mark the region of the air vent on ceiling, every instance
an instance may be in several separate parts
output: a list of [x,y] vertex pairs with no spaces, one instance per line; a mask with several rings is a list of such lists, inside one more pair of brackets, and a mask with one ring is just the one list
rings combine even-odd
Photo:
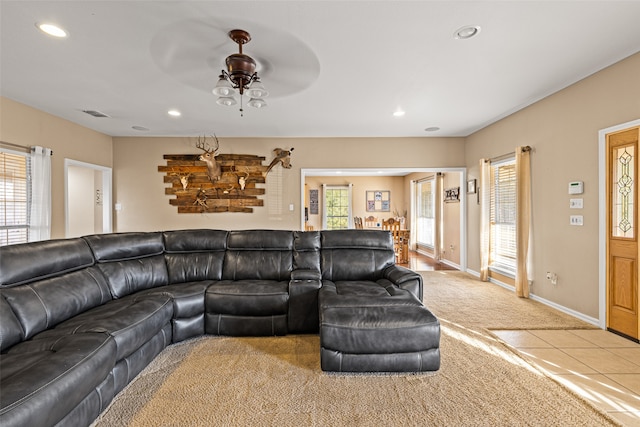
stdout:
[[90,115],[94,117],[101,118],[109,118],[109,116],[99,111],[93,110],[81,110],[85,113]]

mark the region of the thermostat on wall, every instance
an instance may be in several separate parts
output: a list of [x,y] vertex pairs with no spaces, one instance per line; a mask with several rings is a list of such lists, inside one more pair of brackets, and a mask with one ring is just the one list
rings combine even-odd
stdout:
[[577,181],[573,182],[570,182],[568,186],[568,193],[571,194],[583,194],[583,182],[581,181]]

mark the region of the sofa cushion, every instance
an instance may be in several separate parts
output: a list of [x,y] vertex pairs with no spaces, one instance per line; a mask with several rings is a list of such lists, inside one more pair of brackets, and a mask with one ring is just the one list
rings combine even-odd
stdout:
[[169,282],[167,268],[163,254],[164,250],[164,245],[161,233],[116,233],[111,234],[84,236],[93,252],[99,267],[107,279],[113,298],[120,298],[144,289],[167,285]]
[[91,251],[84,240],[79,238],[52,240],[5,246],[0,247],[0,287],[6,287],[10,285],[18,285],[44,279],[84,268],[93,265],[94,261]]
[[95,257],[98,262],[117,261],[148,257],[154,255],[161,255],[164,251],[163,234],[156,232],[149,233],[139,232],[130,232],[128,233],[118,233],[91,235],[83,237],[89,245]]
[[219,230],[179,230],[163,232],[163,236],[165,244],[165,257],[169,278],[169,283],[176,283],[203,280],[220,280],[222,276],[222,269],[228,232]]
[[139,298],[145,295],[161,294],[170,296],[173,303],[173,318],[189,318],[198,315],[202,315],[205,311],[205,290],[214,282],[206,280],[207,281],[199,281],[183,283],[179,283],[141,291],[135,295]]
[[101,305],[111,300],[111,295],[105,279],[95,266],[20,286],[2,289],[0,291],[21,324],[25,340],[40,332],[53,327],[59,323],[71,318],[88,310]]
[[107,280],[113,298],[121,298],[134,293],[145,289],[154,288],[167,285],[169,282],[164,255],[156,255],[145,258],[141,258],[102,263],[96,265],[103,273]]
[[134,295],[109,302],[70,319],[60,324],[55,328],[42,332],[34,337],[33,340],[48,339],[52,337],[89,332],[106,332],[114,338],[117,349],[116,360],[120,360],[136,351],[166,325],[170,323],[173,312],[173,302],[168,295],[159,294],[139,296]]
[[21,325],[10,306],[2,295],[2,291],[0,289],[0,353],[13,345],[24,340],[24,333]]
[[283,281],[254,280],[232,281],[224,280],[211,285],[206,292],[206,305],[208,313],[254,316],[266,316],[287,313],[288,301],[288,291],[289,281]]
[[322,247],[321,252],[321,270],[323,279],[335,281],[340,280],[366,280],[375,281],[383,277],[384,270],[395,263],[392,235],[387,231],[371,230],[334,230],[321,232]]
[[37,340],[30,340],[16,345],[5,354],[1,354],[0,384],[2,384],[2,396],[0,412],[0,425],[5,427],[18,426],[35,426],[54,425],[63,418],[90,393],[105,380],[115,365],[116,347],[114,340],[109,335],[102,333],[87,333]]
[[348,354],[385,354],[417,352],[439,347],[440,333],[440,324],[436,317],[424,306],[374,306],[372,307],[330,307],[323,310],[320,335],[321,346],[326,349],[338,350]]
[[233,231],[229,232],[223,270],[223,279],[234,280],[273,280],[278,281],[289,280],[293,265],[293,232],[281,230],[247,230],[243,231]]
[[294,234],[293,261],[293,270],[307,270],[320,271],[320,231],[296,231]]
[[339,281],[335,283],[330,281],[323,281],[322,287],[318,293],[319,316],[321,317],[325,308],[338,307],[357,307],[384,306],[422,306],[423,304],[409,291],[398,287],[385,279],[382,279],[376,282],[364,281]]

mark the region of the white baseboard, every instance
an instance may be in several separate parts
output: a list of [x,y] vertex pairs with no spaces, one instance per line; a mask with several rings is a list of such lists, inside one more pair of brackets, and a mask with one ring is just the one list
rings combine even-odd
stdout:
[[419,249],[415,251],[424,256],[426,256],[432,259],[437,262],[441,263],[456,269],[459,270],[461,269],[460,265],[453,262],[445,259],[441,259],[438,261],[436,261],[432,254],[426,252]]
[[[543,298],[531,293],[530,295],[530,299],[534,300],[546,305],[566,314],[570,315],[595,326],[602,329],[599,319],[597,319],[579,312]],[[515,287],[492,278],[490,278],[490,283],[492,283],[502,287],[515,293]],[[469,269],[466,272],[478,278],[480,277],[480,273]]]

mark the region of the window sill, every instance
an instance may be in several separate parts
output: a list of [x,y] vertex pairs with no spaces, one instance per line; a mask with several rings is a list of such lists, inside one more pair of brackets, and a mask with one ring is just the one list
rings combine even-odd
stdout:
[[516,274],[515,270],[505,268],[497,266],[490,266],[489,269],[491,271],[514,280],[515,280],[516,276]]

